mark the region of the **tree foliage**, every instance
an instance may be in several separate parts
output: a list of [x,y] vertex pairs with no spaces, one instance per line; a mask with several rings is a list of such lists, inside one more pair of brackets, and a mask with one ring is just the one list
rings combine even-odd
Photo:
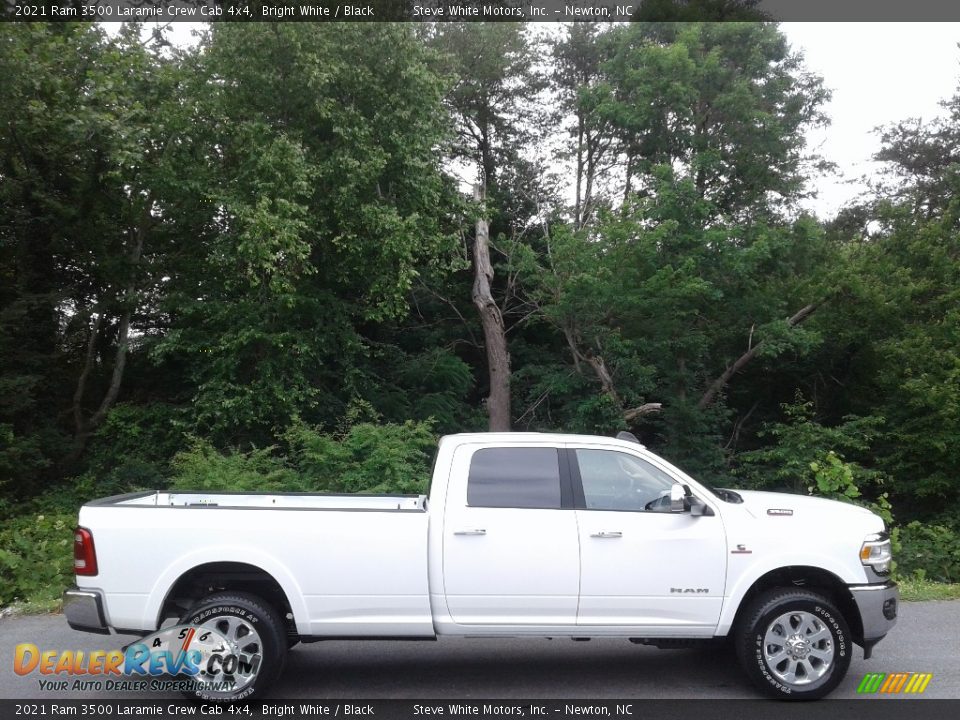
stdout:
[[[435,434],[487,427],[490,385],[484,329],[473,307],[478,216],[489,222],[483,303],[496,307],[511,369],[511,397],[501,409],[515,429],[611,433],[624,428],[691,472],[714,482],[833,495],[870,503],[902,525],[908,569],[954,578],[960,423],[960,165],[960,98],[949,99],[940,120],[905,120],[880,132],[878,158],[887,170],[864,201],[824,223],[798,209],[822,160],[804,145],[808,129],[823,124],[828,92],[774,23],[757,21],[755,2],[688,2],[692,20],[721,17],[729,22],[659,22],[671,3],[648,3],[632,24],[577,24],[546,37],[516,24],[214,24],[195,47],[176,48],[131,26],[109,34],[92,24],[0,24],[0,446],[0,514],[53,517],[91,496],[149,487],[422,492]],[[26,545],[59,548],[57,521],[39,521],[35,532],[19,522],[3,535],[3,600],[19,594]],[[479,176],[487,186],[480,206],[467,188]]]

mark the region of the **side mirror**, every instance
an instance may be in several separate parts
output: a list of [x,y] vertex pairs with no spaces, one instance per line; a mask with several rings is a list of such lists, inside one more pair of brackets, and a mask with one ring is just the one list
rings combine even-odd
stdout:
[[691,516],[711,516],[714,514],[711,508],[700,499],[695,496],[691,496],[689,500]]
[[687,511],[686,504],[687,490],[685,486],[676,483],[671,486],[670,495],[670,511],[676,513]]
[[692,516],[714,516],[713,510],[699,498],[692,494],[688,485],[675,484],[671,486],[670,499],[670,511],[676,513],[689,511]]

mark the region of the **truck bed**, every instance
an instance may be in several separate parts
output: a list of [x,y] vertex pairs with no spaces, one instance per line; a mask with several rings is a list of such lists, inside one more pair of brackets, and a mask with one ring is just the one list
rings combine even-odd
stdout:
[[153,491],[111,497],[88,504],[100,506],[208,508],[290,509],[311,510],[396,511],[426,511],[426,495],[381,495],[341,494],[285,493],[185,492],[181,493]]
[[258,568],[276,579],[289,601],[301,636],[421,636],[433,634],[427,571],[428,514],[423,496],[385,495],[338,495],[282,493],[172,492],[153,491],[109,497],[82,506],[79,525],[91,529],[97,545],[99,575],[77,580],[104,593],[111,626],[133,630],[155,630],[169,588],[188,571],[202,566]]

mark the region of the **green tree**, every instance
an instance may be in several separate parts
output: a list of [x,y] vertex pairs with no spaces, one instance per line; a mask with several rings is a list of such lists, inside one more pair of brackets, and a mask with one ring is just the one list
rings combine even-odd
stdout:
[[[859,486],[883,483],[883,474],[855,461],[868,459],[882,436],[884,418],[847,416],[838,426],[826,427],[814,417],[814,404],[798,394],[793,403],[783,404],[784,422],[767,423],[761,433],[773,441],[762,449],[741,453],[737,458],[740,465],[740,477],[751,487],[806,493],[815,491],[821,494],[839,492],[849,497],[860,497]],[[843,478],[843,482],[831,482],[834,475]],[[849,457],[852,463],[842,462]]]
[[[629,425],[657,437],[660,447],[695,470],[722,471],[720,430],[728,420],[730,382],[756,363],[764,370],[814,349],[821,338],[804,324],[836,289],[829,263],[836,255],[811,217],[784,218],[779,212],[803,195],[805,163],[803,132],[823,119],[818,108],[827,95],[773,25],[735,24],[636,25],[593,36],[583,31],[560,42],[558,83],[576,120],[573,153],[584,176],[605,186],[608,205],[585,224],[581,192],[577,193],[572,231],[552,222],[545,253],[530,253],[516,264],[522,269],[526,293],[544,320],[559,332],[577,375],[592,379],[600,398],[588,400],[590,426]],[[589,168],[591,152],[616,157],[620,162],[598,173],[601,163]],[[746,408],[761,400],[745,389]]]
[[801,55],[791,52],[785,37],[773,23],[634,23],[613,34],[614,51],[604,67],[606,94],[601,110],[620,136],[625,166],[625,192],[649,193],[655,189],[655,167],[665,164],[693,182],[699,196],[711,202],[718,217],[777,208],[802,196],[806,174],[805,131],[826,121],[819,107],[830,97],[820,78],[804,69]]
[[573,23],[567,28],[565,36],[552,46],[552,57],[555,62],[551,78],[552,87],[559,97],[554,121],[569,123],[568,131],[574,146],[566,154],[574,160],[575,185],[572,217],[574,229],[580,229],[592,219],[603,198],[599,184],[616,161],[619,149],[618,136],[604,110],[604,101],[609,93],[609,86],[604,84],[603,65],[608,60],[613,44],[609,41],[613,34],[594,23]]
[[362,369],[371,350],[366,338],[371,327],[406,314],[409,290],[426,265],[442,260],[451,239],[440,226],[447,189],[435,150],[445,137],[446,119],[440,105],[444,85],[429,66],[430,55],[406,25],[352,24],[341,26],[267,25],[217,25],[203,54],[207,80],[208,152],[216,159],[215,178],[206,191],[216,211],[216,233],[199,264],[171,278],[170,327],[153,351],[158,361],[183,363],[195,391],[193,406],[196,430],[220,443],[264,445],[297,414],[316,422],[333,422],[353,398],[375,393]]
[[886,162],[887,172],[876,189],[877,199],[867,206],[852,210],[837,222],[858,249],[855,259],[862,279],[860,298],[868,318],[862,323],[855,369],[862,382],[859,393],[852,398],[857,407],[874,404],[888,421],[887,441],[879,453],[885,467],[894,476],[897,499],[913,512],[929,512],[960,499],[956,478],[959,468],[953,448],[960,433],[960,329],[960,202],[960,166],[955,152],[960,136],[960,101],[956,97],[944,103],[946,116],[933,122],[905,121],[884,130],[881,137],[883,146],[876,159]]
[[[3,96],[2,209],[0,265],[9,281],[0,300],[0,342],[3,352],[0,380],[15,400],[5,421],[16,439],[14,451],[24,460],[60,473],[74,469],[88,442],[120,395],[131,345],[152,331],[149,316],[162,296],[174,237],[196,235],[211,208],[204,208],[178,169],[195,164],[195,150],[187,135],[195,120],[189,87],[191,75],[179,56],[166,54],[154,44],[141,41],[134,26],[125,27],[111,40],[93,25],[3,25]],[[37,477],[21,467],[21,479],[26,482]]]

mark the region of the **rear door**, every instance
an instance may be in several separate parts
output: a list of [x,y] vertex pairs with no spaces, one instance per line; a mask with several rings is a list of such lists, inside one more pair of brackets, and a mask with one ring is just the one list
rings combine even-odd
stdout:
[[449,612],[455,623],[469,625],[574,625],[576,621],[580,574],[578,531],[572,504],[572,488],[564,450],[530,444],[504,447],[460,446],[454,456],[451,477],[466,477],[468,481],[451,487],[446,499],[443,536],[443,569],[444,589]]

